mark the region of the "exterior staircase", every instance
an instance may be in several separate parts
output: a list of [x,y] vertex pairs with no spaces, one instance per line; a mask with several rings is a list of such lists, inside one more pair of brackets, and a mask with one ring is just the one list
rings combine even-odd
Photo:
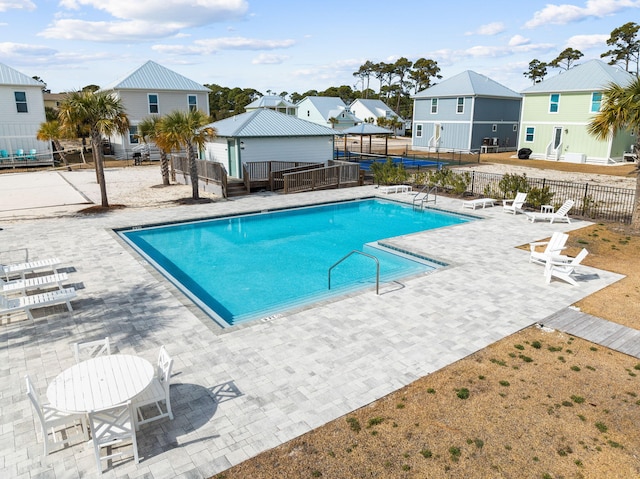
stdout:
[[243,180],[236,178],[232,178],[228,177],[227,184],[227,198],[235,197],[244,196],[248,194]]

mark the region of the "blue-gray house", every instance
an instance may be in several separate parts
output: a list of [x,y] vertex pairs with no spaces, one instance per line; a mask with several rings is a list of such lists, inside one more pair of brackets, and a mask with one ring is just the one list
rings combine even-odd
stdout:
[[516,92],[483,75],[468,70],[441,82],[414,95],[414,110],[412,134],[412,148],[416,150],[429,151],[477,150],[492,151],[508,151],[517,149],[518,132],[522,97]]

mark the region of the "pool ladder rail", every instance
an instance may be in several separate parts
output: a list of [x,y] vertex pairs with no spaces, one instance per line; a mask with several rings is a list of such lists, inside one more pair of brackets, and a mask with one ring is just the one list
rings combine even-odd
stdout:
[[[430,187],[427,192],[428,185],[425,185],[419,192],[415,194],[412,203],[414,209],[418,207],[423,210],[424,204],[432,202],[435,206],[437,199],[437,186]],[[430,200],[430,196],[433,192],[433,198]]]
[[380,266],[378,258],[374,256],[364,252],[357,250],[353,250],[331,266],[328,271],[328,289],[331,290],[331,271],[337,266],[348,258],[354,254],[359,254],[374,260],[376,264],[376,294],[379,295],[379,286],[380,270]]

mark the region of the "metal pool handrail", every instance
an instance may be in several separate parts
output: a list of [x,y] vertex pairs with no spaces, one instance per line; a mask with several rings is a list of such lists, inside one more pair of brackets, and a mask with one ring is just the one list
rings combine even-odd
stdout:
[[374,256],[363,252],[358,250],[353,250],[331,266],[328,271],[328,289],[331,289],[331,270],[352,255],[356,253],[372,259],[376,262],[376,294],[379,294],[379,285],[380,267],[379,260]]

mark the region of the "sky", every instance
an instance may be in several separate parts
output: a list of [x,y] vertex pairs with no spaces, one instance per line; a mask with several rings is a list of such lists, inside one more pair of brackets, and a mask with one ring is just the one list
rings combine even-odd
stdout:
[[[551,61],[568,46],[585,54],[579,63],[596,58],[609,49],[606,43],[612,30],[631,21],[640,24],[640,0],[574,0],[561,3],[533,0],[453,0],[441,2],[416,0],[394,2],[373,0],[0,0],[0,61],[26,75],[40,77],[52,92],[73,91],[91,84],[102,86],[126,76],[150,59],[201,84],[215,84],[225,87],[253,88],[264,94],[270,93],[320,91],[332,86],[348,85],[355,89],[362,88],[354,74],[366,61],[392,63],[403,56],[413,62],[420,58],[436,60],[444,80],[468,69],[483,74],[518,92],[532,84],[524,75],[531,60]],[[378,80],[372,79],[370,87],[378,91]],[[550,69],[549,75],[556,75],[560,70]]]

